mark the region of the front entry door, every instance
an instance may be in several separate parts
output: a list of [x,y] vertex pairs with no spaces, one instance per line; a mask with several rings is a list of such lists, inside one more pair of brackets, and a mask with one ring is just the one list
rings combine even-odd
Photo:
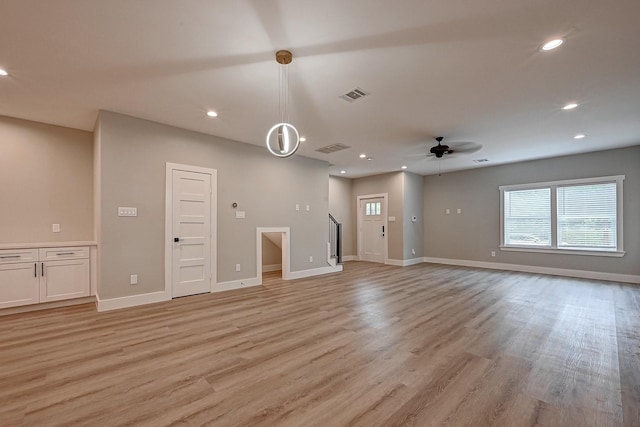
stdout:
[[212,178],[211,174],[202,173],[179,170],[173,170],[172,183],[172,226],[173,240],[172,263],[172,298],[202,293],[211,292],[211,216]]
[[366,261],[385,263],[385,254],[386,234],[384,216],[384,198],[361,199],[360,203],[360,212],[361,216],[360,220],[361,232],[361,250],[360,259]]

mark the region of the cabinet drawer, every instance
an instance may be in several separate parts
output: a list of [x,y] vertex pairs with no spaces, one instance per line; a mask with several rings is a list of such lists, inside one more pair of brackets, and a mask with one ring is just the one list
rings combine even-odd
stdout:
[[4,250],[0,250],[0,264],[5,264],[25,262],[36,262],[38,259],[38,249],[8,249]]
[[43,248],[39,249],[39,261],[49,261],[71,259],[81,259],[89,257],[89,247],[59,247],[57,248]]

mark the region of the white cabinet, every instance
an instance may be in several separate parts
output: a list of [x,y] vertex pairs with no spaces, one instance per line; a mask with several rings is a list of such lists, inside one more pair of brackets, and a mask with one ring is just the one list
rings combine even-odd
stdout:
[[16,249],[0,250],[0,308],[90,296],[90,274],[89,247],[58,247],[56,248]]
[[89,285],[90,281],[89,266],[89,251],[87,247],[78,247],[74,248],[44,248],[39,250],[40,270],[40,302],[45,302],[89,296]]

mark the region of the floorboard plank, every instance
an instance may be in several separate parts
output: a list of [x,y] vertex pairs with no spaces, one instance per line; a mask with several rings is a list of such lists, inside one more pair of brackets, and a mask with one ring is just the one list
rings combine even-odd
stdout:
[[284,282],[277,272],[265,273],[262,287],[182,298],[158,304],[103,313],[88,305],[9,315],[0,318],[0,425],[21,426],[46,425],[154,426],[173,425],[258,426],[542,426],[640,426],[640,288],[630,285],[521,273],[427,264],[402,267],[350,261],[341,273]]

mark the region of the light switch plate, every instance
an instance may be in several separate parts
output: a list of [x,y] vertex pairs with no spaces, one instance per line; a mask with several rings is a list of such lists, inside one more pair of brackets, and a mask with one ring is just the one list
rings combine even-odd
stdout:
[[388,219],[389,222],[394,222],[396,221],[396,217],[394,216],[389,216]]
[[236,219],[245,219],[245,211],[236,211]]
[[137,208],[135,207],[118,207],[118,216],[121,217],[136,217],[137,215]]

